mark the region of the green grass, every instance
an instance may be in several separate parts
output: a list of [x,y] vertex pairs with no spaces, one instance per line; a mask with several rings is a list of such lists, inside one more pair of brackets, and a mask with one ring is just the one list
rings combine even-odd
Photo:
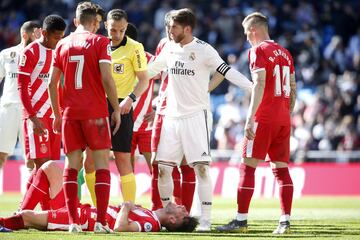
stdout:
[[[159,239],[163,240],[182,239],[232,239],[238,238],[255,239],[274,239],[278,238],[297,239],[360,239],[360,197],[308,197],[300,199],[295,199],[293,204],[292,219],[292,234],[284,236],[275,236],[271,234],[272,230],[276,227],[278,218],[280,213],[278,199],[254,199],[252,203],[249,215],[249,232],[246,234],[222,233],[218,233],[214,231],[210,233],[170,233],[166,232],[154,233],[120,233],[109,235],[95,235],[92,233],[85,233],[78,235],[70,235],[65,232],[42,232],[35,230],[25,230],[12,233],[0,233],[0,239],[22,239],[26,240],[33,239],[55,239],[60,240],[74,239],[78,240],[83,239],[92,239],[96,240],[105,239]],[[236,210],[236,201],[232,199],[225,199],[218,197],[214,198],[212,217],[213,227],[225,223],[229,220],[234,217]],[[18,194],[6,194],[0,196],[0,216],[6,216],[10,215],[17,209],[21,196]],[[149,196],[144,196],[137,201],[144,206],[149,207]],[[116,203],[116,199],[112,197],[111,202]]]

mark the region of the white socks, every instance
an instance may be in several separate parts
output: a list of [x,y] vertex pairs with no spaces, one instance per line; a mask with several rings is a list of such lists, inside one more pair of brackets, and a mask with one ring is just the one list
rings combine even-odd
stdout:
[[165,165],[159,163],[158,165],[159,173],[158,182],[158,186],[159,192],[163,207],[167,207],[165,206],[170,202],[171,202],[172,197],[174,188],[173,180],[172,176],[173,166]]
[[201,204],[201,215],[200,220],[211,221],[212,196],[212,184],[209,172],[209,166],[204,164],[198,164],[194,166],[194,167],[198,184],[198,194]]
[[236,220],[241,221],[247,220],[248,214],[246,213],[242,214],[244,213],[237,213],[236,217],[235,218]]
[[290,221],[290,215],[281,215],[279,221],[280,222]]

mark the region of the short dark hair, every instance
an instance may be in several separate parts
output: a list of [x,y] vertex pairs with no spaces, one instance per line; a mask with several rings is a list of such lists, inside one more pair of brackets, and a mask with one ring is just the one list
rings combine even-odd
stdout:
[[21,34],[22,32],[31,33],[33,32],[35,28],[41,28],[41,27],[40,23],[36,20],[31,20],[33,21],[27,21],[23,23],[20,29]]
[[173,225],[165,226],[168,231],[171,232],[193,232],[198,224],[199,223],[197,218],[188,216],[183,218],[183,221],[181,225]]
[[128,21],[128,17],[126,11],[125,11],[121,9],[112,9],[112,10],[108,12],[107,16],[107,20],[113,19],[114,20],[118,21],[124,19],[127,21]]
[[50,32],[60,31],[64,31],[66,27],[66,24],[64,20],[61,16],[57,15],[49,15],[44,19],[43,23],[43,27],[42,28],[47,31]]
[[85,1],[86,2],[81,2],[77,5],[76,12],[76,18],[79,19],[80,23],[81,24],[85,24],[93,21],[96,17],[96,15],[98,10],[95,4]]
[[184,8],[173,12],[172,14],[171,12],[171,19],[176,22],[183,26],[189,26],[193,29],[195,28],[196,22],[196,18],[192,10],[188,8]]
[[96,14],[100,15],[102,18],[102,20],[105,20],[105,10],[98,4],[94,4],[94,5],[96,9]]
[[135,25],[131,23],[128,23],[127,28],[125,34],[129,37],[134,40],[137,40],[138,36],[138,31]]

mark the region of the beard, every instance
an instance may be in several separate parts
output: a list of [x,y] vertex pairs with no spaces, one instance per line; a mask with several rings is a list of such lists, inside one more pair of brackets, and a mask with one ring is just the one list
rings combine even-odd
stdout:
[[175,43],[179,43],[180,42],[185,38],[185,34],[183,33],[181,34],[179,34],[179,35],[175,37],[176,36],[172,36],[172,40],[173,39]]

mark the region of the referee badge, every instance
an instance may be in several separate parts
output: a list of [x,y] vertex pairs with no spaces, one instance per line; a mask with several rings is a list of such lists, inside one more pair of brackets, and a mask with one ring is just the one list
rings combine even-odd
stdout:
[[113,66],[113,69],[114,73],[121,74],[125,73],[124,72],[124,64],[119,64],[115,63]]
[[195,58],[195,53],[193,52],[191,52],[189,58],[190,60],[194,61],[196,57]]

